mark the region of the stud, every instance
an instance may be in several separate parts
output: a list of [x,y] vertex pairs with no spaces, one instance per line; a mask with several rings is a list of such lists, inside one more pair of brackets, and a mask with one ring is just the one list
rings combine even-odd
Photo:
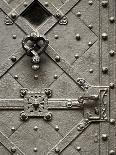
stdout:
[[37,152],[37,148],[36,147],[32,150],[35,152]]
[[114,50],[110,50],[109,54],[111,55],[109,56],[114,56],[115,53]]
[[54,79],[57,79],[58,77],[56,73],[54,76]]
[[48,7],[49,6],[48,2],[45,2],[45,7]]
[[110,22],[113,23],[114,23],[115,20],[113,16],[109,18]]
[[37,131],[38,129],[38,127],[36,126],[34,126],[34,130]]
[[110,83],[110,88],[113,89],[114,87],[114,83]]
[[55,59],[58,63],[60,61],[60,57],[57,55],[55,58]]
[[11,57],[12,62],[16,62],[16,57],[14,56]]
[[24,2],[23,6],[24,5],[25,8],[27,6],[27,2]]
[[78,59],[79,57],[79,55],[77,54],[75,54],[75,58]]
[[92,73],[93,73],[93,69],[90,69],[89,72]]
[[81,15],[81,12],[77,12],[76,15],[78,17],[82,16]]
[[102,71],[104,74],[108,73],[108,68],[106,67],[102,67]]
[[107,138],[107,134],[102,134],[102,140],[105,141],[106,141],[108,137]]
[[90,42],[89,41],[88,46],[92,46],[92,42]]
[[15,75],[14,78],[15,79],[17,80],[18,79],[18,75]]
[[12,13],[11,16],[14,20],[16,17],[16,13]]
[[61,152],[60,151],[60,150],[57,146],[55,149],[56,154],[57,153]]
[[94,3],[92,2],[94,1],[90,0],[88,2],[89,5],[92,5]]
[[110,124],[114,125],[115,123],[115,119],[111,118],[113,119],[110,119]]
[[13,39],[17,39],[15,38],[18,36],[14,35],[12,37]]
[[55,35],[54,38],[57,39],[59,38],[58,35]]
[[92,26],[91,24],[87,26],[91,29],[93,28],[93,25]]
[[60,130],[59,129],[58,125],[56,125],[55,128],[56,131]]
[[13,127],[10,129],[14,132],[15,131],[15,127]]
[[108,1],[107,0],[103,0],[102,3],[102,5],[104,8],[108,6]]
[[78,146],[76,149],[78,150],[76,151],[81,151],[81,147]]
[[109,153],[109,155],[115,155],[115,151],[114,150],[110,150]]
[[80,40],[80,35],[78,34],[76,34],[76,40]]
[[38,75],[34,75],[34,79],[37,80],[38,79]]
[[32,69],[35,71],[37,71],[39,69],[39,65],[32,65]]
[[107,33],[102,33],[102,38],[103,40],[107,40],[108,36]]
[[16,152],[16,148],[14,147],[12,147],[11,150],[12,153],[15,153]]

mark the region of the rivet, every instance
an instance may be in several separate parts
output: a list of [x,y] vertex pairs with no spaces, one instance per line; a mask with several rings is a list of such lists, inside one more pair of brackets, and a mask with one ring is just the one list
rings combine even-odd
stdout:
[[11,150],[11,152],[15,153],[16,152],[16,148],[14,147],[12,147]]
[[109,54],[111,55],[109,56],[114,56],[115,53],[114,50],[110,50]]
[[16,62],[16,57],[14,56],[11,57],[12,62]]
[[17,79],[18,79],[18,75],[14,75],[14,78]]
[[38,75],[34,75],[34,79],[37,80],[38,79]]
[[47,1],[46,3],[45,1],[45,6],[48,7],[49,6]]
[[55,128],[56,131],[60,130],[59,129],[58,125],[56,125]]
[[14,132],[15,131],[15,127],[13,127],[10,129]]
[[52,119],[52,113],[48,112],[49,113],[46,113],[45,117],[44,115],[44,120],[49,121]]
[[79,57],[79,55],[77,54],[75,54],[75,58],[78,59]]
[[36,147],[32,150],[35,152],[37,152],[37,148]]
[[107,0],[103,0],[102,3],[102,5],[104,8],[108,6],[108,1]]
[[57,18],[61,18],[61,14],[58,12],[57,11],[56,16]]
[[80,35],[78,34],[76,34],[76,40],[80,40]]
[[78,17],[82,16],[81,15],[81,12],[77,12],[76,15]]
[[115,123],[115,119],[111,118],[113,119],[110,119],[110,122],[113,126]]
[[107,138],[107,134],[102,134],[102,140],[105,141],[106,141],[108,137]]
[[93,25],[89,24],[88,26],[91,30],[93,27]]
[[93,69],[90,69],[89,72],[92,73],[93,73]]
[[15,38],[18,36],[14,35],[12,37],[13,39],[17,39]]
[[105,75],[108,71],[108,68],[106,67],[102,67],[102,71]]
[[54,79],[57,79],[58,77],[56,73],[54,76]]
[[107,33],[102,33],[102,38],[103,40],[107,40],[108,36]]
[[92,42],[90,42],[89,41],[88,46],[92,46]]
[[114,83],[110,83],[110,88],[113,89],[114,87]]
[[34,126],[34,130],[37,131],[38,129],[38,127],[36,126]]
[[78,150],[76,151],[81,151],[81,147],[78,146],[76,149]]
[[113,16],[109,18],[110,22],[113,23],[114,23],[115,20]]
[[32,65],[32,69],[35,71],[37,71],[39,69],[39,65]]
[[90,0],[88,2],[89,5],[92,5],[94,3],[92,2],[94,1]]
[[23,6],[24,5],[25,8],[27,6],[27,2],[24,2]]
[[11,16],[14,20],[16,17],[16,13],[12,13]]
[[110,150],[109,153],[109,155],[115,155],[115,151],[114,150]]
[[57,39],[59,38],[58,35],[55,35],[54,38]]
[[60,150],[57,146],[55,149],[56,154],[57,153],[61,152],[60,151]]
[[55,58],[55,59],[58,63],[60,60],[60,56],[57,55]]

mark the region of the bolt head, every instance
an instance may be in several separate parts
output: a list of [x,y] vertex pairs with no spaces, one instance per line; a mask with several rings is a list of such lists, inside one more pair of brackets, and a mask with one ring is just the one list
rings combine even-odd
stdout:
[[55,59],[58,63],[60,60],[60,56],[57,55],[55,58]]
[[115,123],[115,119],[110,119],[110,122],[113,126]]
[[80,35],[78,34],[76,34],[76,40],[80,40]]
[[14,20],[16,17],[16,13],[12,13],[11,16]]
[[102,38],[103,40],[107,40],[108,36],[107,33],[102,33]]
[[113,23],[114,23],[115,19],[113,16],[109,18],[110,22]]
[[81,16],[81,12],[77,12],[76,14],[78,18],[79,17]]
[[88,2],[89,5],[92,5],[94,3],[92,2],[94,1],[90,0]]
[[109,155],[115,155],[115,151],[114,150],[110,150],[109,153]]
[[16,152],[16,148],[14,147],[12,147],[11,150],[11,152],[15,153]]
[[102,140],[105,141],[106,141],[108,137],[107,138],[107,134],[102,134]]
[[115,53],[114,50],[110,50],[109,54],[111,55],[109,56],[114,56]]
[[16,57],[14,56],[11,57],[12,62],[16,62]]
[[102,3],[102,5],[104,8],[108,6],[108,1],[107,0],[103,0]]
[[106,67],[102,67],[102,71],[104,74],[108,73],[108,68]]
[[81,147],[78,146],[76,149],[78,150],[76,151],[81,151]]

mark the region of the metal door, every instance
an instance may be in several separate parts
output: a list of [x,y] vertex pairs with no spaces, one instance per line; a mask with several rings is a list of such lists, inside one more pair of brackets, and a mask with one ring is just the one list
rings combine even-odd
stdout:
[[116,4],[115,0],[44,0],[0,0],[0,155],[55,155],[59,154],[64,155],[116,155],[116,137],[115,122],[116,116],[115,93],[115,72],[116,68],[115,49],[115,20]]

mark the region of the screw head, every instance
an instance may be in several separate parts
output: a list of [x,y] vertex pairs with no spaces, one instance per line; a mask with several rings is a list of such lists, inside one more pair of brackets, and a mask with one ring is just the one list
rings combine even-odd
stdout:
[[15,153],[16,152],[16,148],[14,147],[12,147],[11,150],[12,153]]
[[47,115],[44,116],[44,120],[50,121],[52,118],[52,114],[49,112],[45,114]]
[[75,149],[77,149],[77,151],[81,151],[81,147],[79,146]]
[[113,89],[114,87],[114,83],[110,83],[110,88]]
[[109,18],[110,22],[113,23],[114,23],[115,19],[113,16]]
[[113,126],[115,123],[115,119],[111,118],[113,119],[110,119],[110,122]]
[[11,37],[14,39],[16,39],[17,36],[15,34]]
[[91,29],[93,28],[93,25],[92,26],[91,24],[87,26]]
[[55,128],[56,131],[60,130],[59,129],[58,125],[56,125]]
[[79,55],[77,54],[75,54],[75,58],[78,59],[79,57]]
[[103,0],[102,3],[102,5],[104,8],[108,6],[108,1],[107,0]]
[[37,131],[38,129],[38,127],[36,126],[34,126],[34,130]]
[[107,134],[102,134],[102,140],[105,141],[106,141],[108,137],[107,138]]
[[13,127],[10,129],[14,132],[15,131],[15,127]]
[[12,62],[16,62],[16,57],[14,56],[11,57]]
[[16,17],[16,13],[12,13],[11,16],[14,20]]
[[55,59],[58,63],[60,60],[60,56],[57,55],[55,58]]
[[104,74],[108,73],[108,68],[106,67],[102,67],[102,71]]
[[111,55],[109,56],[114,56],[115,53],[114,50],[110,50],[109,54]]
[[114,150],[110,150],[109,153],[109,155],[115,155],[115,151]]
[[14,78],[15,79],[17,80],[18,79],[18,75],[15,75]]
[[78,18],[79,17],[81,16],[81,12],[77,12],[76,14]]
[[49,6],[48,2],[45,2],[45,7],[48,7]]
[[92,73],[93,73],[93,69],[90,69],[89,72]]
[[107,33],[102,33],[102,38],[103,40],[107,40],[108,36]]
[[60,151],[60,150],[57,146],[55,149],[56,154],[57,153],[61,152]]
[[88,2],[89,5],[92,5],[94,3],[92,2],[94,1],[90,0]]
[[54,76],[54,79],[57,79],[58,77],[56,73]]
[[88,46],[92,46],[92,42],[90,42],[89,41]]
[[36,147],[32,150],[35,152],[37,152],[37,148]]
[[58,35],[55,35],[54,38],[57,39],[59,38]]
[[37,71],[39,69],[39,65],[35,64],[37,65],[32,65],[32,69],[35,71]]
[[80,35],[78,34],[76,34],[76,40],[80,40]]

